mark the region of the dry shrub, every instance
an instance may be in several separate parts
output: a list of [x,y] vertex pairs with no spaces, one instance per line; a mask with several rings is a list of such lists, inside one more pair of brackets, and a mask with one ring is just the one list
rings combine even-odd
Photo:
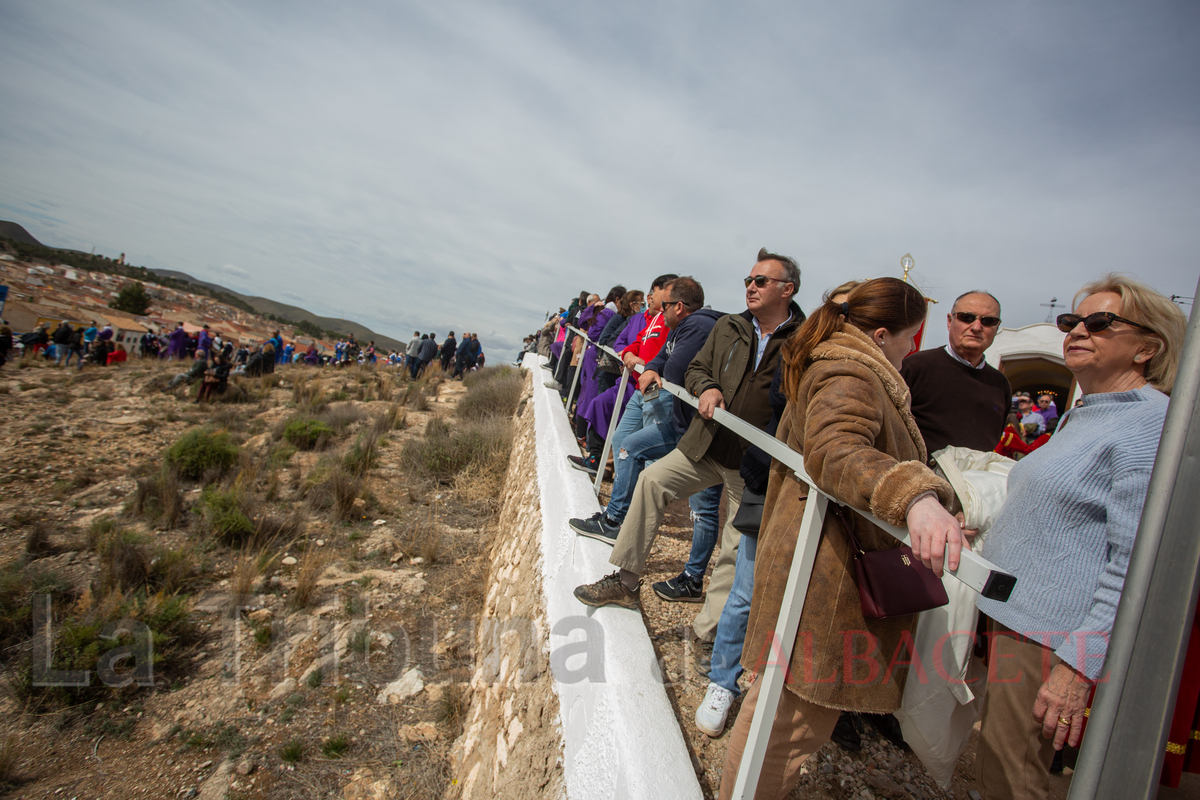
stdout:
[[337,405],[331,405],[317,415],[316,419],[326,425],[339,435],[344,434],[349,427],[365,418],[366,414],[362,409],[351,403],[345,403]]
[[348,471],[355,475],[365,475],[375,464],[378,458],[378,443],[380,435],[376,425],[364,430],[342,460],[344,465]]
[[302,487],[301,495],[306,497],[313,508],[321,510],[332,509],[335,522],[353,519],[355,515],[354,502],[361,496],[365,483],[365,474],[351,472],[341,460],[327,459],[317,463]]
[[515,412],[523,392],[525,379],[523,373],[508,366],[486,368],[464,377],[464,385],[469,389],[457,406],[455,412],[462,419],[484,419],[496,416],[508,418]]
[[295,587],[289,598],[289,605],[294,609],[301,610],[309,607],[315,602],[318,580],[328,564],[328,557],[314,549],[308,549],[300,563]]
[[503,472],[506,468],[511,447],[511,424],[508,418],[493,417],[488,419],[463,421],[452,427],[440,419],[433,419],[427,424],[424,439],[407,442],[401,454],[402,465],[422,477],[447,483],[460,473],[471,467],[479,470]]
[[265,514],[257,516],[255,520],[255,530],[252,540],[256,548],[262,549],[269,548],[281,542],[292,542],[303,536],[305,526],[304,517],[298,508],[287,515],[279,515]]
[[395,429],[402,429],[406,424],[406,414],[399,404],[393,403],[389,407],[385,413],[376,418],[374,425],[374,430],[381,435]]
[[226,390],[222,393],[215,395],[217,402],[228,404],[241,404],[248,403],[251,398],[251,389],[248,383],[251,379],[240,377],[231,377],[227,383]]
[[418,411],[428,411],[430,407],[429,399],[427,394],[426,385],[417,382],[407,384],[404,394],[404,403],[408,407]]
[[266,567],[270,565],[272,559],[265,551],[253,552],[247,547],[239,555],[234,567],[231,583],[234,594],[240,597],[244,597],[253,593],[256,584],[263,573]]
[[6,736],[3,743],[0,747],[0,786],[10,786],[21,782],[22,778],[17,771],[17,765],[19,761],[18,740],[17,734],[13,733]]
[[126,530],[118,530],[106,537],[97,548],[101,558],[101,569],[100,586],[105,591],[130,592],[146,585],[150,574],[151,556],[146,552],[144,538]]
[[443,690],[438,706],[438,714],[439,720],[448,724],[456,734],[464,719],[469,708],[470,697],[465,684],[452,680]]
[[152,523],[161,523],[164,529],[174,529],[183,513],[183,496],[177,471],[165,463],[157,474],[138,479],[130,511],[135,518],[143,518]]
[[48,556],[57,552],[57,548],[52,543],[50,537],[52,526],[49,521],[43,519],[34,522],[26,536],[25,547],[25,553],[32,559]]

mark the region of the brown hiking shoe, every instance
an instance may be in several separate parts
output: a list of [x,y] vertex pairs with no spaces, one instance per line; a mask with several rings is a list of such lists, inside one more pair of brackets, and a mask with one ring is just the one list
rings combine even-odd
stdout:
[[614,605],[635,610],[640,609],[640,592],[627,590],[621,581],[619,572],[615,572],[594,583],[578,586],[574,591],[574,596],[581,602],[588,606],[599,607]]

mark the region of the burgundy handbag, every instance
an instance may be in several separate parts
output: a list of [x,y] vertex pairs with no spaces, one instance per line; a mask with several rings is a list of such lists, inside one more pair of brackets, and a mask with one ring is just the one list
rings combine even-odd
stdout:
[[948,604],[948,597],[941,580],[914,555],[912,549],[907,545],[892,549],[876,551],[863,551],[853,533],[847,515],[851,512],[843,506],[831,504],[832,511],[841,523],[854,550],[855,576],[865,619],[880,619],[914,614]]

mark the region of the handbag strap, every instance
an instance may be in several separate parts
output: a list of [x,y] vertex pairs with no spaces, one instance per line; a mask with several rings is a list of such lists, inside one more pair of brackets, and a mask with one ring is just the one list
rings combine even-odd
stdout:
[[844,505],[838,504],[833,504],[833,514],[840,522],[851,544],[856,552],[855,558],[865,554],[858,542],[854,534],[847,518],[848,510]]

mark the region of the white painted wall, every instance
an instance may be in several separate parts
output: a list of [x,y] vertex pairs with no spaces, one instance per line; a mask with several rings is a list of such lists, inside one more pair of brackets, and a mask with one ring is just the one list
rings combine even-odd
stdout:
[[648,634],[639,612],[618,608],[592,609],[578,602],[572,593],[576,586],[594,581],[615,570],[608,562],[611,546],[576,535],[567,525],[571,517],[587,517],[600,510],[589,475],[569,466],[566,456],[579,453],[558,393],[542,385],[551,373],[539,368],[546,358],[527,353],[523,366],[532,371],[536,434],[537,466],[543,527],[541,540],[551,663],[560,704],[564,744],[564,770],[568,794],[571,800],[625,798],[655,800],[703,798],[680,728],[665,691]]

